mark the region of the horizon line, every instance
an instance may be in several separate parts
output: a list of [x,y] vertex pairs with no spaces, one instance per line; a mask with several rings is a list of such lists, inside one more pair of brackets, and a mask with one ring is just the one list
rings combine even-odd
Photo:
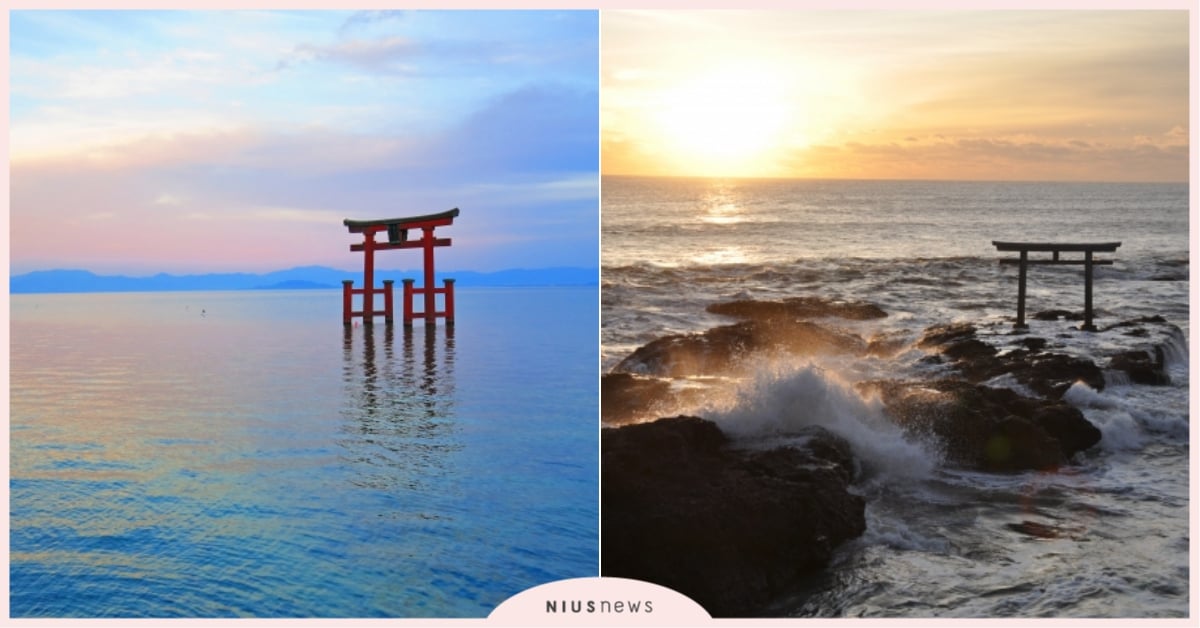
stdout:
[[[99,277],[149,278],[159,276],[184,277],[202,275],[261,275],[305,269],[318,269],[362,274],[362,269],[353,270],[317,264],[309,264],[262,271],[241,270],[181,271],[160,271],[134,275],[117,272],[107,274],[81,267],[67,267],[41,268],[17,273],[9,272],[10,278],[36,273],[65,272],[84,272]],[[436,274],[456,273],[493,274],[509,272],[532,272],[562,270],[599,271],[601,267],[597,264],[593,266],[565,265],[530,267],[526,266],[508,267],[496,270],[481,270],[465,268],[443,270],[437,269]],[[399,268],[377,268],[374,272],[424,272],[419,267]]]
[[1108,180],[1076,179],[1021,179],[933,178],[841,177],[821,176],[755,175],[668,174],[652,174],[601,172],[600,177],[620,177],[674,179],[742,180],[801,181],[876,182],[964,183],[1013,183],[1066,184],[1143,184],[1166,185],[1186,185],[1191,183],[1190,179],[1174,180]]

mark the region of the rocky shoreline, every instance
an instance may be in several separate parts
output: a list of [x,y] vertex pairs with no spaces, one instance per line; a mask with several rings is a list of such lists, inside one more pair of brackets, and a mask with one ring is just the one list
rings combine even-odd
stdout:
[[677,417],[602,431],[602,552],[601,571],[605,576],[627,577],[667,586],[700,603],[712,616],[750,616],[805,574],[825,566],[837,546],[865,531],[864,500],[848,491],[856,470],[848,444],[825,430],[813,429],[802,446],[752,450],[739,450],[714,423],[695,417]]
[[[774,301],[744,300],[710,305],[707,311],[733,317],[736,322],[697,333],[665,336],[638,348],[602,378],[602,574],[657,582],[688,595],[717,617],[758,615],[769,601],[806,576],[824,568],[837,546],[865,532],[864,501],[852,491],[857,463],[847,442],[825,429],[808,427],[786,446],[761,449],[738,444],[711,422],[697,416],[671,416],[696,405],[709,391],[691,382],[747,375],[762,362],[780,358],[829,355],[851,360],[893,356],[915,349],[921,364],[937,367],[935,376],[918,379],[883,379],[857,382],[858,391],[881,399],[888,418],[907,434],[937,445],[945,465],[992,473],[1056,470],[1101,441],[1102,432],[1062,398],[1078,381],[1100,391],[1114,372],[1139,385],[1169,384],[1163,347],[1152,343],[1153,333],[1170,333],[1172,326],[1159,316],[1127,321],[1101,329],[1145,344],[1089,358],[1056,350],[1056,340],[1017,332],[983,337],[969,322],[935,325],[915,333],[887,333],[864,337],[839,321],[869,321],[889,316],[875,305],[804,297]],[[1071,312],[1035,313],[1036,320],[1071,320]],[[988,384],[1000,378],[1016,385],[1001,387]]]

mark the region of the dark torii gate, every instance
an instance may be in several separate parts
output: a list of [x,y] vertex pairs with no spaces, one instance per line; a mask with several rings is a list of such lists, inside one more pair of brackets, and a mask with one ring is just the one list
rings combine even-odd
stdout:
[[[364,258],[363,288],[352,288],[353,280],[343,280],[343,320],[345,325],[351,325],[353,316],[362,316],[364,324],[371,324],[375,315],[384,314],[386,324],[393,324],[393,280],[383,280],[384,288],[374,287],[374,252],[378,250],[420,248],[424,250],[424,285],[420,288],[413,287],[414,279],[404,279],[404,298],[403,324],[410,327],[415,317],[425,318],[427,324],[436,324],[436,318],[443,317],[448,325],[454,325],[453,279],[445,279],[443,288],[434,288],[434,247],[451,245],[450,238],[434,238],[434,229],[439,226],[449,226],[460,213],[456,208],[445,212],[410,217],[364,221],[345,219],[344,224],[351,233],[362,233],[365,241],[350,246],[351,251],[363,251]],[[419,294],[424,295],[424,308],[422,312],[414,312],[413,297]],[[374,298],[379,292],[384,294],[384,311],[375,310]],[[352,310],[352,299],[355,294],[362,295],[362,310]],[[422,237],[417,240],[408,240],[409,229],[421,229]],[[436,311],[436,294],[444,294],[444,311]],[[375,234],[387,231],[388,242],[375,242]]]
[[[998,251],[1020,252],[1017,259],[1000,259],[1001,264],[1018,264],[1018,307],[1015,328],[1024,329],[1028,327],[1025,321],[1025,308],[1027,265],[1084,265],[1085,291],[1084,322],[1080,329],[1086,331],[1098,331],[1093,322],[1093,267],[1097,265],[1113,265],[1112,259],[1098,260],[1094,258],[1094,253],[1111,253],[1121,246],[1121,242],[1087,243],[1028,243],[991,241]],[[1060,254],[1065,252],[1083,252],[1084,259],[1061,259]],[[1029,252],[1048,252],[1052,254],[1052,259],[1030,259]]]

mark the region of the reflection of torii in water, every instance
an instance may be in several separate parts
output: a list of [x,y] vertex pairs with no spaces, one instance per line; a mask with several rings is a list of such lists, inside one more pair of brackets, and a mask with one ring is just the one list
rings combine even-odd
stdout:
[[351,484],[370,487],[384,487],[402,484],[418,491],[440,485],[441,479],[455,472],[453,454],[465,448],[456,410],[453,327],[426,326],[423,334],[405,328],[399,340],[394,326],[362,325],[361,329],[343,326],[343,404],[340,411],[343,425],[335,442],[344,452],[338,458],[347,462]]
[[[385,326],[382,345],[383,359],[377,360],[378,345],[373,325],[363,325],[361,335],[351,327],[345,327],[343,339],[344,375],[347,390],[352,391],[353,414],[363,418],[393,417],[400,416],[424,420],[450,418],[453,414],[455,358],[454,327],[446,327],[440,348],[436,326],[426,326],[422,342],[412,333],[405,331],[402,343],[402,359],[397,364],[392,326]],[[353,350],[357,337],[362,343],[361,361],[355,359]]]
[[[443,288],[434,288],[434,247],[451,245],[450,238],[434,238],[434,229],[439,226],[449,226],[459,214],[459,208],[440,213],[401,218],[362,221],[347,219],[343,221],[350,233],[363,233],[363,243],[351,245],[350,250],[364,252],[363,288],[352,288],[353,280],[343,280],[343,323],[349,327],[354,316],[362,316],[364,325],[371,324],[375,315],[383,313],[387,324],[393,323],[393,309],[392,280],[384,280],[382,290],[374,287],[374,250],[408,248],[421,248],[424,252],[424,285],[420,288],[413,287],[413,279],[404,279],[404,297],[403,324],[410,327],[415,316],[424,318],[427,326],[436,324],[436,318],[443,317],[448,325],[454,325],[453,279],[445,279]],[[418,294],[424,295],[424,308],[422,312],[413,312],[413,297]],[[374,296],[381,291],[384,296],[384,311],[375,310]],[[353,311],[352,300],[355,294],[362,295],[362,310]],[[422,238],[415,240],[408,240],[408,229],[422,229]],[[436,311],[436,294],[444,295],[444,311]],[[375,233],[387,231],[388,242],[375,242]]]

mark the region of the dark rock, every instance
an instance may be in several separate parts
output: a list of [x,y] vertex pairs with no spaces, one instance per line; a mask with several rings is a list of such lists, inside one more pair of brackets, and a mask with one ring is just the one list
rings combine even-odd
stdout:
[[616,366],[612,372],[678,377],[737,373],[749,366],[743,359],[752,355],[768,355],[774,351],[797,355],[809,355],[839,353],[862,354],[866,352],[866,344],[861,337],[851,333],[826,328],[809,321],[771,321],[746,321],[731,325],[716,327],[700,333],[666,336],[640,347]]
[[1026,419],[1011,414],[992,422],[979,426],[985,428],[986,434],[980,468],[989,471],[1053,470],[1066,463],[1066,459],[1062,454],[1058,442],[1037,425]]
[[753,320],[774,320],[779,319],[792,320],[828,317],[837,317],[854,320],[867,320],[887,317],[887,313],[874,304],[831,300],[818,297],[795,297],[776,301],[741,300],[709,305],[705,310],[712,313]]
[[931,349],[940,348],[961,340],[974,338],[977,330],[973,324],[959,322],[955,323],[936,325],[927,329],[918,341],[917,346],[924,349]]
[[846,444],[822,429],[811,433],[807,445],[783,447],[760,451],[737,449],[713,423],[692,417],[680,417],[602,430],[601,524],[602,536],[601,575],[631,578],[660,584],[690,597],[716,617],[753,616],[762,612],[770,600],[794,587],[799,580],[826,566],[835,547],[865,531],[864,499],[847,491],[855,467]]
[[1076,381],[1082,381],[1097,390],[1103,390],[1105,383],[1102,371],[1091,360],[1040,350],[1047,344],[1043,338],[1023,338],[1020,342],[1025,348],[1000,353],[993,347],[975,337],[975,327],[965,322],[929,327],[917,345],[924,349],[937,351],[950,360],[968,381],[979,383],[1008,373],[1037,393],[1058,400]]
[[951,343],[944,347],[942,354],[954,360],[974,360],[988,358],[998,353],[996,348],[980,340],[973,338],[967,338]]
[[862,355],[867,352],[867,343],[858,335],[845,331],[827,328],[811,322],[801,321],[758,325],[764,342],[777,349],[793,355],[841,354]]
[[1059,309],[1054,309],[1036,312],[1032,318],[1036,320],[1049,321],[1059,320],[1060,318],[1064,320],[1083,320],[1084,316],[1082,313]]
[[1136,350],[1124,352],[1110,357],[1109,368],[1127,373],[1131,381],[1138,384],[1153,385],[1168,385],[1172,382],[1165,370],[1165,357],[1162,347],[1156,346],[1152,357],[1149,351]]
[[947,462],[974,469],[997,472],[1053,469],[1067,463],[1073,455],[1096,444],[1101,438],[1100,430],[1085,419],[1079,410],[1063,402],[1026,398],[1009,389],[993,388],[952,379],[929,382],[871,382],[860,387],[879,391],[889,415],[907,432],[922,438],[933,438],[941,447]]
[[1044,349],[1047,343],[1046,339],[1038,337],[1024,337],[1019,342],[1022,346],[1031,351],[1040,351]]
[[1045,431],[1059,443],[1063,456],[1068,459],[1078,452],[1084,451],[1101,441],[1102,432],[1083,416],[1082,412],[1067,403],[1059,402],[1057,403],[1044,403],[1035,406],[1029,420]]
[[1122,327],[1136,326],[1144,324],[1164,324],[1168,322],[1165,318],[1160,315],[1153,315],[1149,316],[1145,316],[1116,323],[1105,329],[1110,329]]
[[1043,539],[1055,539],[1064,536],[1063,532],[1057,527],[1037,522],[1025,520],[1019,523],[1006,523],[1005,527],[1013,531],[1033,537]]
[[889,333],[877,334],[869,339],[867,343],[866,352],[869,355],[884,357],[892,357],[911,344],[910,334],[898,332],[891,332]]
[[927,329],[917,343],[917,347],[928,350],[935,350],[953,360],[972,360],[991,357],[998,352],[994,347],[976,338],[976,327],[968,323],[952,323],[950,324],[936,325]]
[[650,377],[640,377],[625,373],[605,374],[601,379],[601,418],[604,423],[622,423],[644,416],[655,406],[670,398],[670,382]]
[[753,323],[745,322],[716,328],[700,333],[664,336],[640,347],[613,369],[615,373],[651,374],[668,377],[683,377],[693,375],[707,375],[724,373],[736,367],[738,359],[753,351],[764,348]]
[[1105,384],[1102,370],[1091,360],[1062,354],[1042,352],[1032,353],[1027,356],[1018,356],[1014,351],[1003,363],[1002,372],[1012,373],[1019,381],[1040,394],[1052,399],[1059,399],[1075,382],[1082,382],[1096,390],[1104,390]]

